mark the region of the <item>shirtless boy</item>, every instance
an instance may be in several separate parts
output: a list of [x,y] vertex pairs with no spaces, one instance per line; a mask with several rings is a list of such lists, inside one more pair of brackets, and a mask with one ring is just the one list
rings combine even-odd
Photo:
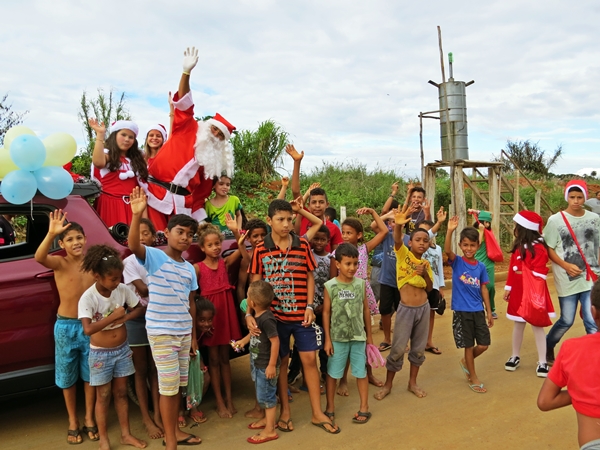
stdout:
[[[82,442],[76,408],[76,382],[80,377],[84,380],[85,403],[85,415],[83,432],[87,434],[90,440],[95,441],[99,439],[98,430],[94,419],[95,389],[89,385],[89,365],[88,360],[90,344],[90,338],[84,334],[81,322],[78,318],[78,303],[81,296],[95,281],[91,274],[81,272],[86,237],[81,226],[74,222],[64,224],[67,214],[57,210],[50,213],[50,221],[48,234],[35,252],[35,260],[47,268],[53,270],[60,301],[54,330],[55,342],[55,383],[63,390],[69,421],[67,444],[78,444]],[[60,247],[66,252],[66,256],[50,256],[49,252],[56,237]]]

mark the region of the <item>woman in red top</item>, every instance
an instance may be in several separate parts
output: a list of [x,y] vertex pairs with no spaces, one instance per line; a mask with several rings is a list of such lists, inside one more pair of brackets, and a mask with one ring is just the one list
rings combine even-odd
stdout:
[[95,203],[95,208],[108,228],[119,222],[127,224],[131,222],[132,213],[129,204],[129,195],[135,187],[145,183],[148,175],[147,166],[142,153],[139,149],[137,141],[138,127],[134,122],[122,120],[112,123],[111,133],[105,142],[106,127],[95,119],[90,119],[89,124],[96,133],[96,139],[92,157],[92,179],[97,180],[101,185],[101,193]]
[[148,131],[145,141],[144,146],[144,157],[149,168],[164,143],[167,139],[167,132],[165,127],[161,124],[157,124]]

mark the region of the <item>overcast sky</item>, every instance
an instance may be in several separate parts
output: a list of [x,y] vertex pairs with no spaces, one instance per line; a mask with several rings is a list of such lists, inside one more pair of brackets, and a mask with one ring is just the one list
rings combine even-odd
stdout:
[[[30,110],[24,122],[42,138],[59,130],[72,134],[82,147],[85,138],[76,114],[82,90],[94,95],[98,87],[127,93],[129,109],[144,134],[153,122],[168,124],[167,91],[177,89],[183,50],[192,44],[201,50],[201,60],[191,76],[197,116],[220,113],[240,129],[255,129],[260,121],[273,118],[289,133],[296,146],[306,152],[304,170],[327,161],[357,160],[371,168],[378,166],[395,170],[400,175],[416,176],[420,173],[418,112],[438,109],[437,90],[426,81],[441,81],[436,25],[442,26],[444,53],[454,52],[454,79],[476,83],[467,88],[470,159],[489,160],[510,140],[530,139],[551,153],[560,144],[565,152],[554,173],[574,173],[584,168],[598,168],[600,101],[599,77],[600,5],[596,0],[546,1],[507,0],[491,2],[339,1],[144,1],[140,0],[91,2],[70,0],[36,1],[23,0],[0,5],[0,95],[7,93],[15,111]],[[425,162],[441,159],[438,121],[428,120],[424,126]]]

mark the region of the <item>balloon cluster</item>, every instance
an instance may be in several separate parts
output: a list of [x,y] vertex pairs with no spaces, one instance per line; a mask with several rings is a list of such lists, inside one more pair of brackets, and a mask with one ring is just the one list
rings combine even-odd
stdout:
[[13,204],[23,204],[29,202],[34,196],[38,190],[47,197],[53,199],[62,199],[69,195],[73,188],[73,178],[62,166],[70,162],[76,153],[77,147],[75,139],[67,133],[55,133],[41,141],[30,128],[22,126],[16,126],[8,130],[4,138],[4,148],[0,148],[0,192],[7,201]]

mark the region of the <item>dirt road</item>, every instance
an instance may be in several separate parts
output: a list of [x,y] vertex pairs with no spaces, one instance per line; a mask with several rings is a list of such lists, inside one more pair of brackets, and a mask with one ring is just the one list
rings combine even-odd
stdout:
[[[336,397],[336,417],[342,431],[339,435],[329,435],[310,425],[310,409],[306,393],[295,394],[292,411],[296,431],[281,434],[279,440],[263,445],[270,449],[308,448],[312,450],[333,448],[356,449],[459,449],[466,448],[493,449],[577,449],[575,413],[570,407],[547,413],[540,412],[536,406],[536,398],[543,380],[535,376],[537,354],[530,328],[526,330],[521,357],[521,366],[513,373],[505,371],[503,366],[511,351],[512,322],[505,318],[506,305],[501,298],[503,283],[498,283],[499,298],[497,302],[499,317],[492,330],[492,344],[489,350],[477,360],[477,371],[488,390],[488,394],[477,394],[469,390],[458,363],[462,353],[454,347],[451,331],[451,310],[436,318],[434,340],[444,354],[438,356],[429,354],[419,376],[421,386],[428,392],[427,398],[419,399],[406,390],[408,371],[398,373],[392,394],[382,401],[373,399],[376,388],[370,387],[370,405],[373,417],[367,425],[352,424],[351,418],[358,407],[358,395],[352,378],[349,398]],[[0,403],[0,444],[5,450],[66,449],[66,414],[60,392],[55,392]],[[206,423],[187,430],[200,435],[204,442],[199,448],[250,448],[245,439],[252,434],[245,426],[250,422],[242,413],[253,406],[253,385],[250,379],[247,356],[232,362],[234,377],[234,397],[239,413],[232,419],[219,419],[214,411],[214,400],[211,394],[202,406],[209,419]],[[146,438],[137,407],[131,403],[130,410],[132,430],[138,437]],[[114,411],[109,425],[113,448],[132,448],[119,445],[119,429]],[[584,330],[579,318],[566,337],[582,336]],[[85,439],[79,450],[97,448],[96,444]],[[551,278],[549,283],[556,310],[558,303]],[[149,449],[163,449],[159,440],[150,442]],[[381,341],[382,334],[378,330],[374,337],[376,342]],[[383,379],[385,369],[377,369],[375,373]]]

